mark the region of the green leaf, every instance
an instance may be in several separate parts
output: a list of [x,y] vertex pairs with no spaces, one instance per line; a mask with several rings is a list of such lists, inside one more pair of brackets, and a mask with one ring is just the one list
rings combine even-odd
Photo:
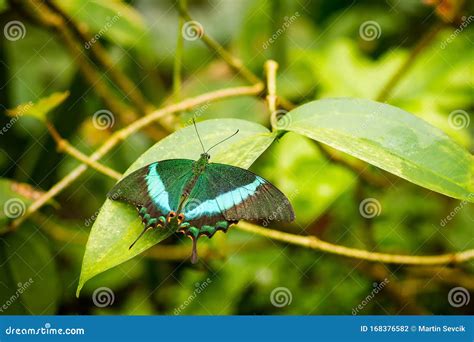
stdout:
[[335,163],[328,163],[314,142],[298,134],[292,133],[287,133],[275,144],[270,147],[268,157],[261,170],[261,175],[270,181],[287,195],[295,210],[298,214],[295,222],[301,226],[306,226],[312,222],[328,208],[343,193],[351,189],[356,182],[356,177],[353,172],[342,166]]
[[41,121],[46,121],[48,113],[59,105],[69,96],[69,92],[68,91],[64,92],[56,92],[48,96],[41,99],[35,103],[31,102],[31,101],[25,104],[22,104],[13,109],[7,111],[7,115],[14,117],[20,117],[26,115],[34,117]]
[[307,136],[365,161],[416,184],[451,197],[474,202],[473,157],[441,131],[415,116],[396,107],[368,100],[342,98],[314,101],[304,105],[288,113],[286,119],[289,123],[287,129]]
[[[143,229],[141,222],[135,208],[129,205],[107,199],[102,207],[92,228],[87,244],[77,291],[78,296],[85,282],[94,276],[130,259],[171,235],[175,231],[156,230],[144,235],[137,243],[132,250],[127,249],[131,243]],[[274,139],[275,135],[271,133],[264,127],[258,124],[247,121],[234,119],[217,119],[202,122],[197,126],[204,146],[208,148],[214,144],[228,137],[239,128],[239,133],[212,150],[211,162],[218,162],[247,168],[264,152]],[[124,174],[128,174],[150,163],[160,160],[179,158],[198,159],[202,151],[193,126],[189,126],[172,134],[156,144],[139,157]]]

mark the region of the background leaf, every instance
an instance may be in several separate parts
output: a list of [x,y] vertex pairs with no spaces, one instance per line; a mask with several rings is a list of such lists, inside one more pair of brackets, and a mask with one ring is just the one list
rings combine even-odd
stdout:
[[56,92],[48,96],[41,99],[35,103],[29,102],[25,104],[22,104],[11,110],[7,110],[7,114],[13,117],[27,115],[34,117],[43,122],[46,121],[48,113],[62,103],[69,96],[69,92],[68,91],[64,92]]
[[473,176],[474,169],[472,156],[441,131],[413,115],[393,106],[368,100],[340,98],[314,101],[304,105],[288,113],[290,122],[288,130],[302,134],[356,157],[419,185],[452,197],[473,202],[474,181]]
[[[106,199],[92,228],[86,248],[77,292],[77,296],[85,282],[92,277],[133,257],[174,233],[174,231],[156,230],[140,239],[132,250],[127,249],[143,228],[135,207]],[[266,128],[258,124],[242,120],[230,119],[218,119],[201,122],[198,126],[199,133],[205,147],[209,147],[218,142],[228,137],[239,128],[239,133],[233,137],[212,150],[211,162],[218,162],[248,168],[267,148],[275,138]],[[189,126],[167,137],[153,146],[135,161],[126,172],[126,175],[154,161],[177,158],[198,159],[202,151],[193,126]]]
[[45,236],[41,234],[36,226],[29,224],[20,230],[0,241],[2,261],[0,265],[0,271],[2,275],[2,280],[6,280],[8,283],[0,282],[0,303],[7,304],[7,308],[2,310],[7,314],[19,314],[17,313],[44,315],[56,313],[57,307],[57,301],[60,294],[60,287],[53,256],[49,249],[48,242]]

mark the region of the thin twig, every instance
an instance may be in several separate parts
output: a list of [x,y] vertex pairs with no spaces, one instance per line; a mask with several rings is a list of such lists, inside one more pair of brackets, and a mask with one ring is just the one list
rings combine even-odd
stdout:
[[46,124],[48,130],[55,141],[56,142],[58,151],[66,153],[70,155],[85,164],[101,173],[117,180],[121,178],[122,175],[118,172],[102,164],[92,160],[87,156],[70,144],[67,140],[62,138],[52,123],[48,121]]
[[374,262],[394,264],[415,265],[428,265],[430,266],[437,265],[460,264],[474,259],[474,249],[472,249],[457,253],[426,256],[399,255],[374,252],[337,245],[323,241],[314,236],[301,236],[265,228],[246,222],[241,222],[236,227],[241,230],[270,238],[279,241],[301,246],[320,251],[347,257]]
[[[88,157],[91,162],[95,162],[101,158],[118,144],[129,136],[155,121],[160,119],[165,116],[178,112],[191,109],[196,106],[230,97],[250,95],[254,96],[262,92],[264,86],[260,83],[253,86],[229,88],[203,94],[157,110],[139,119],[128,126],[112,134],[97,151]],[[49,200],[61,192],[86,171],[88,167],[87,164],[81,164],[73,170],[30,205],[22,216],[12,221],[9,231],[17,229],[21,223],[45,204]]]

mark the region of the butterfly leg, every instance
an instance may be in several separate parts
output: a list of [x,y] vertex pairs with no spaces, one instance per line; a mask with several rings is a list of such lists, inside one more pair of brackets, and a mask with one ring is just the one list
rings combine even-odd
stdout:
[[142,218],[142,222],[144,226],[144,229],[130,246],[129,251],[143,235],[148,231],[153,229],[157,227],[163,227],[166,223],[166,218],[163,216],[156,218],[147,213],[147,208],[145,207],[136,207],[139,212],[140,217]]

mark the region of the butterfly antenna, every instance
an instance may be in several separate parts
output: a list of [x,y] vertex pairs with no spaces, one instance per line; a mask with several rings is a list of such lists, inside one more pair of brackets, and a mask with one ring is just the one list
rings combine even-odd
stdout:
[[201,145],[204,153],[206,153],[203,143],[201,139],[198,131],[197,128],[194,117],[192,118],[194,119],[192,119],[195,130]]
[[219,142],[214,145],[205,152],[207,153],[212,149],[218,145],[226,141],[236,135],[239,131],[239,129],[237,129],[233,134]]

